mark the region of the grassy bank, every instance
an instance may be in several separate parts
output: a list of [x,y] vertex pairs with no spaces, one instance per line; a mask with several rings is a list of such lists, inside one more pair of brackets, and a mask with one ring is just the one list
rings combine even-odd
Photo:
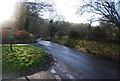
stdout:
[[101,56],[107,57],[115,60],[118,60],[118,57],[120,57],[120,45],[111,43],[97,42],[95,41],[81,40],[70,39],[66,37],[67,38],[58,39],[54,39],[53,41],[58,43],[66,45],[74,48],[84,52],[88,52],[88,53],[96,55]]
[[13,51],[11,51],[9,50],[9,46],[3,46],[2,51],[3,56],[1,57],[3,57],[2,60],[3,73],[14,73],[25,74],[25,73],[38,67],[42,67],[46,64],[47,60],[46,58],[47,54],[45,51],[40,48],[34,47],[35,46],[25,45],[20,45],[18,46],[13,46]]

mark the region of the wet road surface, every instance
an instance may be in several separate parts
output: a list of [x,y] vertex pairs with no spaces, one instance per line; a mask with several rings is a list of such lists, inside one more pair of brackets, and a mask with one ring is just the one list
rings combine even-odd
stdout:
[[33,44],[35,45],[42,48],[46,51],[54,56],[56,60],[55,66],[53,66],[53,67],[59,76],[63,79],[117,79],[119,78],[119,74],[118,63],[112,60],[96,56],[90,54],[86,54],[76,50],[72,48],[66,47],[66,46],[55,43],[49,42],[50,41],[46,41],[40,40],[42,41],[38,41],[38,43]]

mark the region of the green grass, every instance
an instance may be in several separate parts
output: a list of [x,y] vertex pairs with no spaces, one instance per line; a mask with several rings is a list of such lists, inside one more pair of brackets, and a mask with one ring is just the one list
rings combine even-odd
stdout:
[[63,37],[63,39],[55,39],[54,42],[58,42],[58,43],[66,45],[72,47],[81,51],[87,52],[95,55],[102,56],[110,58],[117,60],[119,60],[120,56],[120,45],[112,43],[97,42],[95,41],[79,40],[78,40],[66,38]]
[[26,72],[28,71],[26,70],[32,70],[38,67],[41,67],[45,65],[47,61],[46,60],[47,53],[43,50],[41,48],[33,47],[35,46],[25,45],[18,45],[20,46],[16,45],[18,46],[13,46],[13,51],[11,51],[9,50],[9,46],[3,46],[2,51],[2,55],[3,53],[2,58],[3,56],[2,61],[3,73],[8,73],[13,72],[11,73],[15,72],[13,73],[18,72],[16,73],[20,72],[18,73],[23,74]]
[[67,37],[62,37],[62,39],[60,39],[56,38],[51,41],[56,42],[62,44],[66,44],[66,42],[70,39]]

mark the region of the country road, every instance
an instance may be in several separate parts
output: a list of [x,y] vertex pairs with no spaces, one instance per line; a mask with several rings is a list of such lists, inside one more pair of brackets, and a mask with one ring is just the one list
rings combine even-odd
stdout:
[[38,43],[34,43],[33,45],[43,48],[44,50],[51,54],[55,57],[56,61],[55,65],[53,67],[57,74],[63,79],[118,79],[119,77],[118,63],[112,60],[96,56],[90,54],[86,54],[76,50],[72,48],[66,47],[66,46],[55,43],[54,43],[47,41],[39,40]]

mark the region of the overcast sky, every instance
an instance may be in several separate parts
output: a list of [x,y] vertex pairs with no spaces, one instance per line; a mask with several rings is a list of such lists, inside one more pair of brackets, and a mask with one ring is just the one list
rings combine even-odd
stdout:
[[[78,10],[78,5],[83,4],[82,0],[52,0],[55,4],[56,8],[58,12],[59,13],[65,17],[65,19],[63,20],[73,23],[90,23],[86,21],[89,17],[91,17],[92,14],[88,13],[90,14],[85,14],[81,16],[80,17],[77,13],[76,15],[77,8]],[[38,1],[38,2],[41,0],[28,0],[31,1]],[[97,23],[93,23],[93,25],[98,25],[98,21]],[[45,0],[44,0],[42,1],[47,1]]]
[[[77,10],[80,5],[84,3],[84,2],[81,1],[83,0],[51,0],[55,3],[57,11],[62,15],[65,17],[65,21],[71,22],[74,23],[90,23],[86,20],[88,19],[94,14],[91,13],[87,13],[81,16],[80,16],[77,14],[76,13]],[[120,4],[116,5],[119,7],[117,7],[118,9],[120,15],[120,6],[119,8]],[[100,23],[97,22],[95,22],[91,25],[97,25]],[[41,0],[28,0],[31,1],[41,1]],[[99,15],[95,14],[97,15],[93,16],[97,18]],[[116,2],[120,1],[120,0],[115,0]],[[42,1],[46,1],[47,0],[43,0]],[[86,0],[84,1],[88,1],[90,0]],[[108,0],[111,1],[113,0]],[[95,0],[97,1],[99,0]]]
[[[76,13],[78,6],[78,5],[83,4],[82,1],[83,0],[51,0],[55,3],[57,11],[62,15],[65,17],[65,21],[66,21],[74,23],[86,23],[86,20],[92,15],[90,13],[82,15],[80,18]],[[0,13],[0,20],[1,22],[3,18],[4,21],[8,16],[12,14],[12,10],[13,11],[15,6],[14,5],[16,1],[19,1],[17,0],[1,0],[0,4],[0,8],[1,12]],[[30,1],[39,1],[37,2],[42,1],[47,1],[45,0],[27,0]],[[94,23],[92,24],[96,25],[99,23]],[[95,15],[96,17],[99,15]],[[7,6],[4,5],[5,3],[6,5]],[[47,16],[46,17],[47,19]]]
[[85,20],[85,16],[84,18],[83,16],[84,19],[80,18],[76,15],[76,10],[78,2],[78,0],[54,0],[56,5],[56,7],[58,11],[59,12],[63,15],[65,16],[65,21],[73,22],[76,23],[83,22]]

